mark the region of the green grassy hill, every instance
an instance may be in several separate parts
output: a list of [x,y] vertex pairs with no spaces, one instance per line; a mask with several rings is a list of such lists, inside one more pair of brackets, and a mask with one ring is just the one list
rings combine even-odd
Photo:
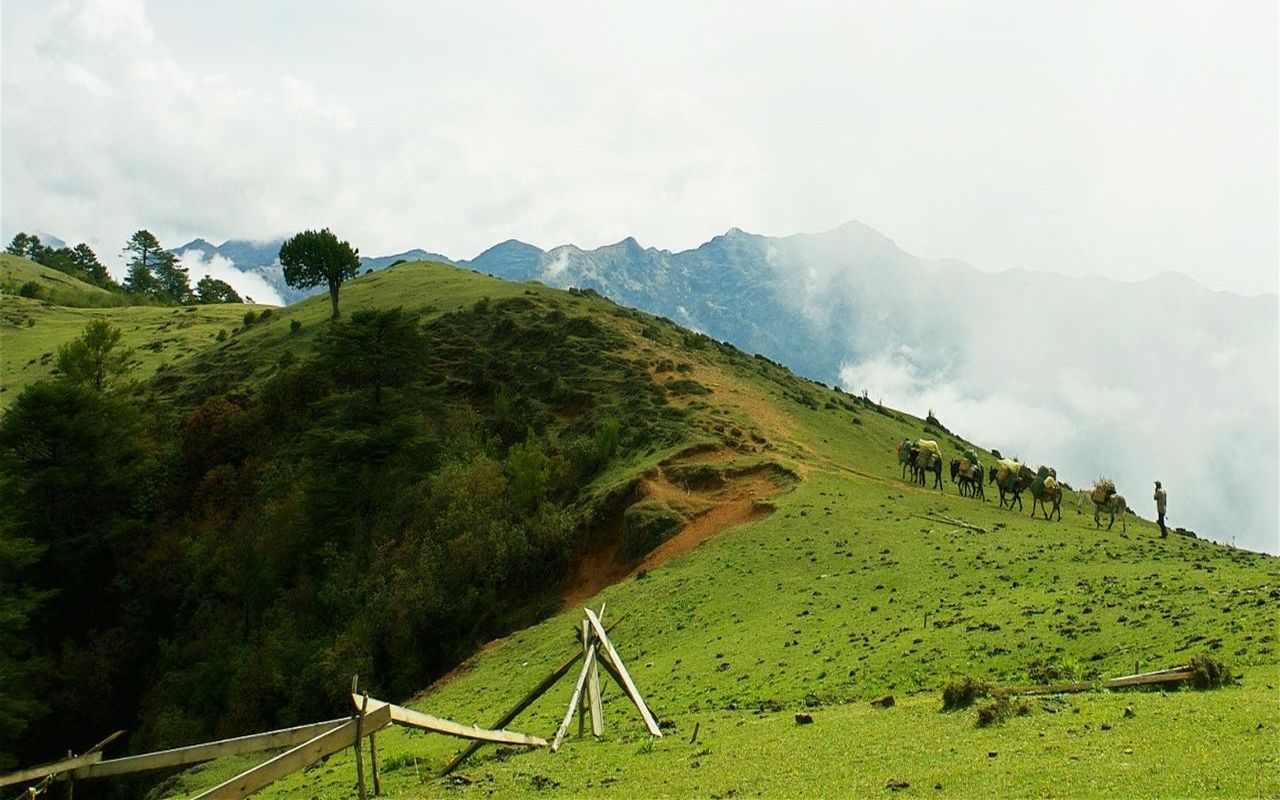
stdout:
[[[605,737],[571,736],[558,754],[486,747],[448,780],[434,772],[461,748],[457,740],[392,729],[378,735],[384,796],[882,796],[1270,796],[1280,792],[1276,644],[1280,559],[1179,536],[1161,539],[1152,523],[1130,516],[1126,532],[1099,530],[1068,494],[1061,521],[1038,518],[997,507],[993,489],[984,502],[903,482],[893,449],[904,437],[937,439],[950,459],[967,443],[936,426],[794,376],[776,365],[595,296],[503,282],[439,265],[410,263],[360,278],[343,288],[343,311],[402,305],[423,311],[437,364],[457,364],[449,390],[462,397],[493,377],[523,375],[512,363],[462,357],[479,319],[496,333],[558,356],[575,383],[554,389],[556,423],[572,430],[581,401],[653,395],[661,432],[596,475],[575,508],[590,530],[551,600],[561,611],[490,644],[414,699],[368,685],[372,694],[462,722],[488,725],[573,650],[581,602],[607,604],[617,646],[667,735],[653,741],[614,685],[605,688]],[[311,298],[221,342],[201,340],[146,387],[154,399],[185,408],[212,394],[252,392],[308,353],[327,316],[327,298]],[[1228,662],[1243,680],[1222,690],[1106,692],[1029,699],[1026,713],[998,726],[977,728],[974,709],[940,713],[942,686],[961,673],[998,684],[1025,684],[1049,673],[1084,680],[1176,665],[1201,652]],[[264,791],[263,797],[351,798],[355,771],[348,752]],[[508,727],[550,738],[563,713],[573,684],[568,677]],[[252,759],[219,761],[172,778],[156,794],[175,797],[207,787],[253,763]],[[923,518],[938,515],[960,520],[986,533]],[[894,694],[893,708],[874,708],[869,699]],[[526,380],[555,383],[554,368]],[[1053,454],[1022,453],[1033,465]],[[800,711],[813,715],[812,725],[795,724]]]
[[[7,408],[26,385],[51,377],[55,371],[58,346],[78,336],[89,321],[103,318],[123,329],[123,345],[133,351],[131,377],[143,381],[216,343],[221,331],[226,337],[242,325],[245,312],[259,313],[267,307],[233,304],[174,307],[131,304],[131,297],[107,291],[21,257],[0,253],[0,371],[0,410]],[[34,282],[40,289],[37,297],[24,297],[17,294],[23,285]]]
[[128,296],[114,293],[80,280],[72,276],[26,259],[6,253],[0,253],[0,289],[6,295],[18,295],[26,285],[37,298],[51,304],[63,306],[101,308],[129,305],[132,300]]

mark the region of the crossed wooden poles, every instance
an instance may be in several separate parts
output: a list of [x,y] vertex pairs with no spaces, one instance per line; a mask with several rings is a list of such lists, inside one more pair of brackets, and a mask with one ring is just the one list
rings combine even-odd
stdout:
[[581,650],[559,667],[489,729],[468,726],[379,700],[359,693],[357,679],[353,678],[351,695],[355,710],[353,716],[173,749],[107,760],[102,757],[102,749],[124,732],[117,732],[85,753],[0,776],[0,787],[39,781],[29,786],[24,796],[34,798],[46,792],[53,781],[70,781],[192,765],[224,757],[287,748],[283,752],[196,796],[196,800],[240,800],[287,775],[349,746],[354,749],[360,799],[366,798],[362,741],[368,738],[375,794],[380,794],[375,733],[394,724],[471,740],[470,745],[439,774],[448,775],[486,742],[533,747],[548,746],[547,740],[503,728],[569,671],[579,658],[585,660],[565,716],[550,746],[553,752],[560,748],[575,711],[579,713],[581,735],[584,715],[589,708],[593,735],[603,735],[598,666],[603,666],[637,707],[649,732],[656,737],[663,735],[601,623],[603,604],[599,615],[587,608],[581,626]]
[[[584,715],[583,700],[590,711],[592,734],[597,737],[603,735],[603,725],[600,684],[597,663],[602,664],[636,706],[650,734],[661,738],[660,729],[611,642],[598,616],[589,608],[584,608],[586,619],[582,620],[581,637],[584,662],[563,720],[552,741],[551,748],[554,753],[561,746],[575,712],[579,713],[579,729],[581,735]],[[605,611],[602,604],[601,615]]]

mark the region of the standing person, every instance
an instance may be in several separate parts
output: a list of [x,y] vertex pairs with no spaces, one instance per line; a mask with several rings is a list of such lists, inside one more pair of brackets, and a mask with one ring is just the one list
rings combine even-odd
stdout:
[[1155,488],[1153,498],[1156,504],[1158,517],[1158,521],[1161,531],[1161,538],[1167,537],[1167,530],[1165,524],[1165,519],[1167,499],[1166,493],[1163,489],[1160,481],[1156,480],[1154,484]]

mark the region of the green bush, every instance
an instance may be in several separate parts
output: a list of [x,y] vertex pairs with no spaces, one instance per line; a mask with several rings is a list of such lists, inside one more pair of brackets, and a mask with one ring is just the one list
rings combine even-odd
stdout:
[[257,320],[257,314],[251,310],[245,313],[243,317],[243,327],[247,329],[253,325]]
[[980,697],[989,695],[992,687],[987,683],[968,676],[961,676],[954,679],[944,687],[942,696],[943,702],[942,711],[949,711],[969,707]]
[[295,334],[299,333],[302,329],[302,324],[300,320],[296,319],[292,319],[290,322],[290,330],[291,334]]
[[1007,696],[997,697],[990,703],[979,708],[976,723],[977,727],[987,727],[1002,724],[1013,716],[1024,716],[1030,713],[1030,707],[1024,700],[1013,701]]
[[529,511],[536,509],[549,490],[552,482],[553,472],[553,461],[546,453],[537,437],[530,430],[525,441],[510,447],[506,461],[506,468],[509,478],[510,495],[516,507]]
[[1230,669],[1227,664],[1207,654],[1198,654],[1191,659],[1190,666],[1194,674],[1192,682],[1197,689],[1208,689],[1231,685],[1235,681]]
[[652,501],[641,501],[627,508],[623,515],[621,555],[627,559],[638,559],[657,547],[677,532],[686,522],[684,517],[666,506]]
[[1082,675],[1082,668],[1076,660],[1063,656],[1056,656],[1048,659],[1032,661],[1027,668],[1027,675],[1031,682],[1041,684],[1051,684],[1055,683],[1080,680]]
[[617,449],[621,433],[621,421],[616,417],[607,417],[598,424],[595,431],[594,442],[595,455],[598,464],[602,465],[610,459]]
[[22,297],[31,299],[35,299],[40,297],[43,291],[41,286],[36,281],[28,281],[20,287],[18,294]]
[[704,396],[710,394],[711,390],[696,381],[686,378],[668,380],[665,384],[667,391],[674,395],[689,395]]

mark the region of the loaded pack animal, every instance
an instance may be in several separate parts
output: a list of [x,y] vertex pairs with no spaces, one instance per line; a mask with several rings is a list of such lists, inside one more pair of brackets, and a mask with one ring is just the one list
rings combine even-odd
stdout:
[[950,464],[951,480],[958,485],[958,493],[962,496],[966,496],[985,499],[983,475],[981,465],[967,456],[963,459],[951,459]]
[[902,479],[905,481],[908,469],[912,470],[914,481],[914,474],[915,446],[909,439],[905,439],[897,447],[898,460],[902,467]]
[[1047,521],[1055,512],[1060,522],[1061,512],[1062,486],[1056,481],[1056,472],[1053,468],[1041,466],[1035,476],[1030,485],[1033,501],[1031,516],[1035,516],[1037,503],[1040,507]]
[[1124,497],[1116,492],[1114,483],[1102,479],[1096,484],[1089,498],[1093,501],[1095,508],[1094,519],[1096,527],[1101,527],[1100,516],[1104,512],[1110,514],[1110,520],[1107,529],[1111,530],[1117,514],[1119,514],[1122,524],[1122,531],[1127,532],[1125,517],[1127,510],[1127,504]]
[[1030,484],[1035,477],[1029,468],[1009,459],[1002,459],[996,464],[989,468],[989,482],[994,484],[998,487],[1000,495],[1000,507],[1008,506],[1011,510],[1015,502],[1021,511],[1023,507],[1020,495]]
[[922,439],[917,441],[915,445],[915,456],[913,462],[913,479],[922,486],[926,485],[926,473],[934,473],[934,489],[943,490],[942,467],[942,459],[940,451],[936,442]]

